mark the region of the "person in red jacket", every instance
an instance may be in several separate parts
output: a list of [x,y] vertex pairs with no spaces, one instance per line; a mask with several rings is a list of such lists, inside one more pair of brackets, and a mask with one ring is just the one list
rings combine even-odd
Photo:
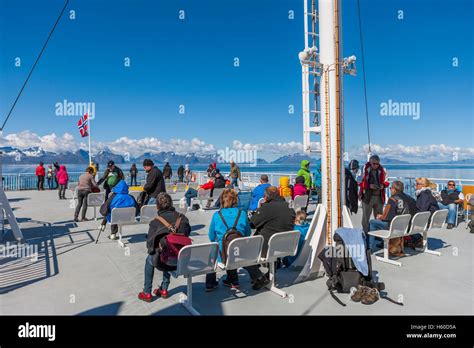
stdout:
[[363,208],[362,225],[363,229],[366,234],[369,230],[369,222],[372,212],[375,219],[379,215],[383,215],[383,207],[386,199],[385,188],[389,187],[389,182],[387,180],[387,173],[380,163],[380,158],[376,155],[372,155],[364,167],[364,173],[362,181],[360,185],[359,199],[362,200],[362,210]]
[[69,180],[66,168],[63,164],[62,166],[61,164],[60,169],[57,173],[57,177],[59,186],[59,199],[66,199],[65,194],[65,193],[67,186],[68,180]]
[[211,190],[211,194],[214,187],[214,178],[209,178],[207,182],[207,183],[204,184],[200,186],[198,186],[198,190],[197,190],[193,188],[190,188],[186,191],[185,196],[187,202],[188,208],[191,204],[191,199],[198,196],[198,191],[200,189],[207,190]]
[[38,166],[36,168],[37,183],[37,187],[38,191],[43,190],[45,190],[44,189],[45,169],[43,165],[45,164],[42,162],[40,162]]

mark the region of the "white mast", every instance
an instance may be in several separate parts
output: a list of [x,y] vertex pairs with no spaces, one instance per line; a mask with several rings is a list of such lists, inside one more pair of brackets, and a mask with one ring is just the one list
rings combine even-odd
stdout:
[[[342,58],[340,20],[340,0],[318,0],[318,12],[315,7],[316,0],[311,0],[311,9],[308,8],[308,0],[304,0],[305,17],[304,21],[305,39],[305,49],[299,55],[302,66],[303,112],[303,142],[305,152],[315,152],[320,150],[322,165],[321,171],[322,175],[322,204],[327,212],[327,219],[325,224],[326,244],[332,244],[332,236],[335,229],[344,225],[351,226],[349,215],[344,213],[344,169],[343,154],[344,150],[343,133],[342,80],[343,71],[354,75],[355,70],[351,70],[355,61],[355,57],[351,57],[348,61]],[[310,138],[310,134],[320,134],[320,149],[316,149]],[[309,30],[308,18],[312,18],[312,31]],[[313,46],[309,47],[308,39],[313,38]],[[314,110],[311,109],[310,99],[314,99]],[[318,33],[314,33],[318,22]],[[311,80],[313,85],[311,90]]]

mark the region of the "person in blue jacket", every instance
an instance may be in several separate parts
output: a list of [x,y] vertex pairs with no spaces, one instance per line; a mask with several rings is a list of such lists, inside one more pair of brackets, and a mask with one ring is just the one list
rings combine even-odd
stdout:
[[321,202],[321,195],[322,189],[321,191],[322,181],[322,175],[321,170],[322,164],[321,159],[318,159],[315,164],[315,169],[313,177],[314,177],[314,187],[317,193],[318,197],[318,202]]
[[[109,196],[105,203],[101,206],[100,211],[101,214],[107,218],[103,221],[111,222],[111,213],[113,208],[135,207],[137,216],[139,213],[139,208],[137,202],[133,196],[129,195],[128,186],[122,178],[112,189],[112,195]],[[118,232],[118,225],[111,225],[111,233],[108,238],[113,240],[117,239],[116,233]]]
[[[220,197],[221,210],[213,214],[208,233],[209,239],[212,242],[218,242],[219,246],[218,262],[222,262],[221,256],[222,250],[222,240],[227,230],[232,228],[237,221],[236,230],[240,232],[245,237],[250,236],[251,230],[249,222],[245,213],[238,208],[238,194],[232,189],[225,189]],[[237,269],[227,271],[227,277],[222,281],[223,285],[230,287],[232,289],[238,289],[239,283]],[[211,291],[218,287],[218,283],[216,279],[216,273],[208,273],[206,276],[206,291]]]
[[251,195],[251,199],[249,207],[250,212],[251,211],[256,211],[258,207],[258,203],[260,199],[264,198],[264,193],[266,188],[270,186],[271,185],[267,182],[269,181],[268,176],[264,174],[265,175],[261,175],[260,182],[260,184],[254,188]]
[[300,231],[300,236],[299,238],[297,252],[294,256],[290,256],[283,258],[283,264],[288,267],[295,261],[303,248],[305,241],[309,228],[310,224],[306,221],[307,215],[305,211],[299,211],[296,213],[294,230]]

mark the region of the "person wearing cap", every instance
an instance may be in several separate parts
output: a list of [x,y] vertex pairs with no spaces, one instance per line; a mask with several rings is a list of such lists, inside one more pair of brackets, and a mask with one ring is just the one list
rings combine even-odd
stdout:
[[109,175],[116,175],[118,179],[117,181],[123,180],[124,176],[123,172],[120,168],[116,166],[113,160],[110,160],[107,165],[107,169],[105,170],[103,175],[99,181],[97,183],[98,187],[99,186],[103,183],[104,183],[105,195],[106,199],[107,199],[112,189],[112,188],[109,184],[107,178],[108,180]]
[[376,155],[372,155],[364,166],[362,183],[360,183],[359,198],[362,202],[362,211],[363,209],[362,223],[363,231],[367,234],[369,230],[369,221],[372,213],[375,219],[379,215],[383,215],[383,209],[386,199],[385,189],[389,186],[389,182],[387,180],[387,173],[380,163],[380,158]]
[[153,161],[150,159],[145,159],[143,162],[143,167],[147,175],[145,184],[143,188],[147,195],[147,199],[145,200],[146,204],[150,205],[152,204],[156,204],[156,200],[159,193],[166,192],[164,177],[162,172],[159,168],[155,166]]
[[358,210],[358,185],[357,176],[359,172],[359,162],[356,160],[352,160],[349,164],[349,168],[345,168],[345,190],[346,200],[345,198],[346,206],[349,208],[350,212],[356,214]]
[[252,211],[256,211],[258,207],[258,203],[260,199],[264,198],[265,189],[271,185],[268,183],[269,179],[267,175],[263,174],[260,178],[260,184],[253,189],[251,195],[251,200],[249,206],[249,210]]

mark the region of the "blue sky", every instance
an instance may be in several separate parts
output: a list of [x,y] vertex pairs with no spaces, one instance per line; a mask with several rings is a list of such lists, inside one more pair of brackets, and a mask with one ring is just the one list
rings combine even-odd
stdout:
[[[177,143],[184,149],[189,145],[220,149],[233,144],[233,139],[245,144],[279,144],[282,152],[295,150],[294,144],[302,141],[301,99],[301,69],[297,54],[303,47],[303,0],[150,1],[140,0],[71,0],[67,9],[76,11],[76,20],[71,20],[66,12],[4,131],[13,144],[38,141],[47,146],[81,141],[76,125],[77,117],[59,117],[55,115],[55,104],[64,100],[96,102],[96,118],[92,123],[93,140],[106,145],[126,136],[121,146],[130,145],[130,139],[157,138],[171,148]],[[473,6],[470,0],[419,0],[361,0],[372,142],[379,145],[379,152],[421,156],[429,148],[433,155],[441,148],[430,145],[445,144],[447,155],[455,150],[467,157],[474,157],[472,115],[473,88],[472,25]],[[0,0],[0,117],[3,121],[63,4],[62,0],[39,1]],[[357,149],[367,143],[356,1],[343,0],[343,56],[355,54],[358,59],[358,77],[345,76],[344,83],[346,149]],[[421,113],[419,121],[408,117],[380,117],[380,104],[389,100],[420,103]],[[456,129],[462,136],[446,136],[447,126]],[[295,105],[295,114],[288,114],[288,105]],[[125,57],[131,58],[131,67],[124,67]],[[458,68],[451,65],[454,57],[460,59]],[[15,67],[15,57],[21,57],[21,67]],[[180,9],[185,11],[185,21],[178,18]],[[296,14],[292,21],[287,17],[290,9]],[[240,67],[234,67],[234,57],[239,57]],[[185,105],[185,114],[179,114],[179,105]],[[398,10],[403,10],[403,20],[398,19]],[[50,133],[55,133],[58,138],[51,140]],[[146,146],[157,142],[141,141]],[[66,132],[74,137],[62,137]],[[202,142],[190,142],[196,137]]]

